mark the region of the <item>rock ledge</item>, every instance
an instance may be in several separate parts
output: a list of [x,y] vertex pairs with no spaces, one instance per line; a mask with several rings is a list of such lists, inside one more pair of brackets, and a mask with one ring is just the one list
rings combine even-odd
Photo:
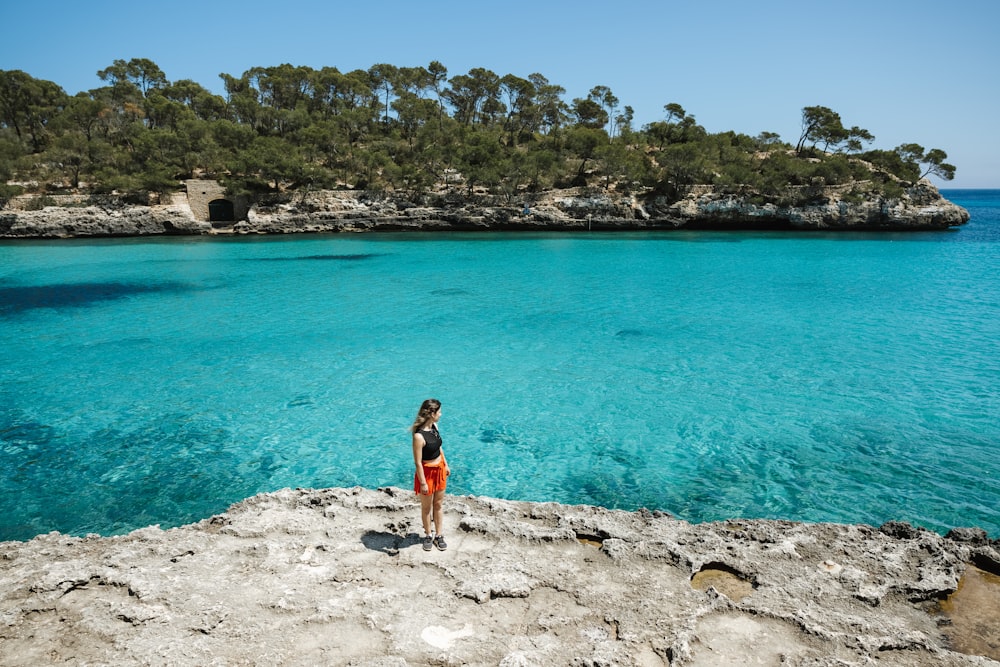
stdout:
[[429,665],[714,665],[735,664],[790,665],[997,665],[996,661],[953,651],[937,602],[954,591],[968,563],[1000,567],[999,545],[977,530],[959,530],[946,537],[901,523],[882,527],[741,520],[693,525],[661,513],[449,496],[445,505],[449,550],[424,552],[419,543],[419,510],[413,494],[396,488],[374,489],[281,490],[251,498],[210,519],[173,529],[145,528],[123,536],[74,538],[54,533],[25,542],[0,542],[0,665],[75,664],[156,665]]

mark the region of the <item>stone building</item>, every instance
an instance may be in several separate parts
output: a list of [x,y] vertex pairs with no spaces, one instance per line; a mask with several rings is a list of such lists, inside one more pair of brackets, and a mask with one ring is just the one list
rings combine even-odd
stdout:
[[214,180],[191,179],[185,181],[188,203],[195,220],[210,222],[215,226],[225,226],[234,222],[246,219],[248,213],[249,205],[247,198],[242,196],[232,197],[227,195],[223,186]]

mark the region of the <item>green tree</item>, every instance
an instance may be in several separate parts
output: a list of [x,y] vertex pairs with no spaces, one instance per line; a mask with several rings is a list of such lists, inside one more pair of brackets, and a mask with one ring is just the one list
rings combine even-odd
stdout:
[[500,131],[491,129],[482,129],[468,132],[465,136],[465,140],[459,144],[457,155],[457,166],[465,180],[469,194],[473,193],[476,186],[485,186],[492,189],[498,185],[502,177],[504,154],[500,147]]
[[699,142],[685,142],[668,145],[655,156],[660,171],[657,176],[655,189],[672,200],[677,200],[684,196],[692,185],[710,182],[713,164],[708,155],[704,145]]
[[86,93],[78,93],[75,97],[69,98],[57,120],[57,125],[61,132],[80,133],[88,142],[93,140],[100,127],[101,115],[105,110],[106,106]]
[[531,129],[546,134],[550,133],[563,127],[568,120],[570,111],[568,106],[561,98],[566,92],[563,87],[550,83],[547,78],[538,73],[533,73],[527,78],[535,86],[535,105],[538,111],[536,123]]
[[252,192],[265,190],[278,191],[284,181],[293,186],[308,182],[308,170],[298,151],[287,141],[279,137],[267,136],[256,136],[248,146],[239,150],[229,165],[233,176],[226,181],[240,184],[244,189]]
[[871,143],[876,139],[869,131],[853,125],[847,132],[844,147],[847,152],[854,153],[860,152],[863,148],[865,143]]
[[166,87],[167,80],[163,72],[153,61],[144,58],[125,60],[117,59],[112,65],[98,72],[98,77],[107,82],[113,87],[124,85],[130,86],[136,90],[144,97],[151,89]]
[[509,74],[500,79],[500,90],[505,102],[507,113],[504,124],[510,145],[516,145],[521,134],[526,133],[535,121],[534,106],[535,87],[529,80]]
[[947,159],[947,153],[940,149],[935,148],[928,151],[921,162],[925,169],[920,178],[932,175],[947,181],[953,180],[956,172],[956,167],[943,161]]
[[383,63],[374,65],[368,70],[372,89],[384,96],[384,102],[380,104],[384,112],[384,120],[385,126],[389,124],[390,95],[392,95],[394,88],[394,82],[397,78],[399,74],[399,69],[392,65]]
[[843,127],[840,115],[825,106],[811,106],[802,109],[802,130],[794,151],[800,154],[804,151],[806,142],[810,142],[814,148],[820,142],[825,144],[836,143],[846,137],[847,132]]
[[0,69],[0,124],[12,128],[19,139],[30,139],[32,152],[37,153],[42,151],[50,137],[49,124],[59,113],[69,99],[61,87],[52,82],[36,79],[20,70],[5,71]]
[[593,129],[602,129],[608,124],[608,113],[602,108],[600,104],[589,98],[575,98],[572,103],[572,112],[578,127]]
[[79,188],[81,172],[91,163],[91,155],[89,143],[83,135],[78,133],[68,133],[60,136],[53,142],[53,146],[49,151],[49,155],[58,166],[59,170],[67,177],[72,188]]
[[767,131],[763,131],[754,138],[757,145],[758,149],[762,149],[767,150],[780,144],[780,135],[777,133]]
[[656,146],[658,150],[671,143],[680,143],[700,140],[705,134],[705,129],[698,125],[694,116],[688,114],[680,104],[670,103],[664,106],[666,113],[666,120],[650,123],[644,128],[644,132]]
[[913,165],[916,176],[910,180],[918,181],[930,175],[934,175],[943,180],[953,180],[956,170],[954,166],[945,162],[947,155],[943,150],[935,148],[927,151],[921,145],[914,143],[899,145],[894,151],[905,164]]
[[456,75],[449,80],[450,87],[444,90],[442,95],[455,110],[455,119],[466,125],[472,125],[483,120],[481,115],[485,106],[487,110],[500,108],[495,104],[491,105],[486,104],[488,100],[493,100],[497,103],[500,92],[500,77],[493,72],[483,68],[474,68],[464,75]]
[[859,158],[872,165],[876,170],[906,181],[916,181],[919,176],[919,167],[915,164],[905,162],[896,151],[870,150],[858,156]]
[[438,106],[435,100],[419,97],[414,94],[405,91],[391,104],[396,112],[400,131],[403,137],[408,143],[412,147],[420,128],[429,122],[436,121],[438,113]]
[[435,94],[435,98],[438,104],[438,114],[439,124],[443,122],[443,118],[445,114],[445,105],[443,97],[444,90],[444,86],[447,81],[447,68],[441,63],[435,60],[430,63],[427,69],[430,76],[429,82],[431,88]]
[[194,112],[183,103],[172,99],[165,95],[161,89],[154,89],[147,97],[144,107],[147,125],[150,129],[165,128],[175,129],[182,120],[189,118],[195,118]]
[[[574,157],[580,161],[573,182],[574,186],[583,186],[587,184],[586,177],[588,163],[596,158],[598,147],[607,144],[609,140],[607,133],[601,128],[603,124],[597,127],[579,124],[567,130],[565,137],[565,145]],[[604,112],[598,107],[598,111]]]
[[615,117],[618,106],[619,100],[607,86],[600,85],[592,88],[589,92],[588,99],[599,105],[602,109],[607,120],[609,137],[613,138],[616,133]]
[[634,118],[634,110],[631,106],[626,105],[622,113],[617,116],[614,120],[620,136],[627,140],[631,140],[633,133],[632,125]]
[[246,73],[239,78],[223,73],[219,75],[223,82],[226,93],[226,102],[233,120],[250,128],[260,134],[265,134],[269,128],[265,112],[260,102],[258,91],[252,87],[249,77]]
[[538,191],[553,187],[556,182],[563,178],[562,169],[563,162],[555,151],[545,147],[541,144],[537,144],[528,151],[525,167],[527,175],[527,187],[532,191]]
[[666,104],[663,108],[667,113],[665,121],[667,123],[677,123],[687,116],[686,110],[679,104],[674,102]]
[[802,154],[805,149],[806,142],[811,142],[811,147],[815,148],[822,144],[821,151],[826,152],[832,149],[838,152],[845,150],[852,152],[861,152],[864,143],[868,143],[874,140],[874,136],[867,130],[854,125],[849,130],[843,126],[840,115],[827,107],[819,106],[802,108],[802,132],[795,149],[797,153]]
[[604,189],[608,190],[615,184],[621,191],[630,191],[648,181],[648,164],[642,153],[630,147],[623,141],[616,139],[597,147],[596,156],[600,162],[605,175]]
[[23,154],[23,149],[20,142],[4,127],[0,132],[0,208],[5,207],[11,197],[21,194],[23,190],[22,186],[8,185],[7,181],[13,178],[16,172],[16,165]]
[[229,117],[227,106],[224,98],[212,93],[194,81],[185,79],[170,84],[163,88],[163,95],[168,99],[185,105],[199,120],[212,121]]

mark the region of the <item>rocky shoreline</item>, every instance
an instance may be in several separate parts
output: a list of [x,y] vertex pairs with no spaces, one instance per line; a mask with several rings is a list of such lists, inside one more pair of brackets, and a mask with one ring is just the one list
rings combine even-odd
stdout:
[[[900,523],[873,526],[740,520],[694,525],[662,514],[452,495],[445,502],[449,550],[424,552],[419,543],[419,510],[413,494],[397,488],[286,490],[253,497],[208,520],[174,529],[144,528],[122,536],[76,538],[53,533],[25,542],[0,542],[0,665],[77,664],[154,665],[729,665],[744,664],[808,666],[885,665],[1000,665],[1000,542],[975,529],[957,529],[945,536]],[[963,589],[980,597],[960,599]],[[988,583],[975,587],[971,574]]]
[[752,197],[717,192],[710,186],[693,187],[679,202],[652,195],[624,195],[580,189],[562,190],[516,198],[444,192],[414,196],[346,190],[324,190],[290,194],[277,204],[249,206],[245,219],[223,223],[197,219],[182,192],[163,206],[94,206],[76,198],[73,206],[48,206],[35,211],[9,207],[0,212],[0,238],[52,238],[175,235],[316,233],[378,231],[554,230],[730,229],[923,231],[947,229],[967,223],[969,212],[942,197],[936,189],[925,181],[908,189],[902,198],[890,201],[877,198],[857,200],[846,187],[827,189],[809,205],[793,206],[759,203]]

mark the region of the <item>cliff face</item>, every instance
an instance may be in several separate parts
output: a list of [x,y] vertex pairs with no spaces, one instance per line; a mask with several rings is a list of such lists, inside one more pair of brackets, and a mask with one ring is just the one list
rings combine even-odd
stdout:
[[209,223],[196,221],[186,207],[170,206],[152,206],[106,207],[89,206],[77,208],[49,207],[36,211],[0,211],[0,238],[59,238],[82,237],[116,237],[158,235],[188,235],[209,233],[213,230]]
[[39,211],[5,211],[0,214],[0,237],[135,236],[157,234],[207,234],[211,233],[276,234],[308,232],[419,230],[497,230],[674,229],[679,228],[706,229],[885,230],[938,230],[967,223],[969,212],[943,198],[934,187],[922,182],[897,200],[850,198],[840,190],[821,191],[808,205],[790,206],[756,202],[752,197],[715,192],[710,186],[695,187],[680,202],[649,195],[622,195],[580,190],[561,190],[514,199],[487,195],[436,194],[411,197],[401,194],[384,195],[358,191],[322,191],[292,194],[285,203],[251,207],[245,219],[225,226],[196,221],[188,206],[178,205],[113,209],[92,207],[80,208],[49,207]]
[[842,190],[831,189],[818,197],[816,203],[800,206],[783,206],[772,204],[754,204],[751,198],[716,194],[709,189],[701,193],[695,192],[679,202],[661,206],[661,200],[654,201],[651,206],[653,216],[680,221],[677,226],[735,228],[756,226],[761,227],[812,230],[932,230],[964,225],[970,219],[967,211],[942,197],[936,188],[924,182],[907,190],[903,198],[896,200],[876,198],[860,200],[848,199]]
[[236,224],[233,231],[247,233],[282,233],[302,231],[352,231],[408,229],[671,229],[677,228],[839,230],[937,230],[965,224],[970,217],[966,210],[943,198],[934,187],[924,184],[911,189],[903,199],[891,201],[874,200],[850,201],[831,190],[818,203],[805,206],[784,206],[754,203],[751,198],[715,192],[710,186],[695,188],[681,201],[671,202],[662,197],[626,196],[573,190],[554,191],[510,203],[496,197],[435,196],[419,202],[399,197],[374,197],[369,194],[346,191],[330,191],[314,193],[268,209],[251,209],[247,220]]

